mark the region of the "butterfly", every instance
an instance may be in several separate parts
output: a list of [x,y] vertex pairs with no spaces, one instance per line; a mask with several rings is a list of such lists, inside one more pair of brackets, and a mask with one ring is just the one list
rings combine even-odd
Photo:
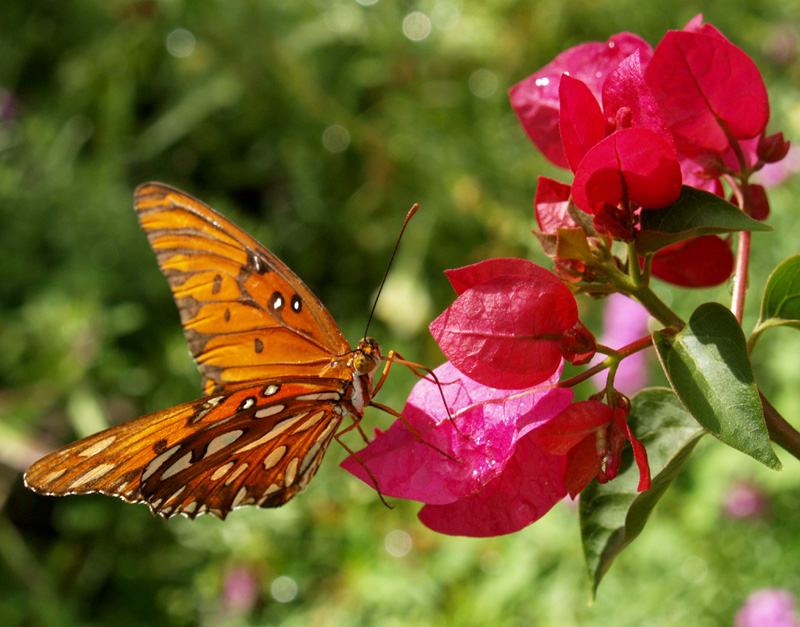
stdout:
[[154,514],[167,518],[180,513],[190,518],[206,512],[224,519],[230,511],[242,505],[281,506],[308,486],[345,417],[355,421],[341,433],[358,425],[366,406],[373,404],[373,375],[383,358],[376,340],[365,336],[353,350],[323,304],[287,266],[251,236],[200,201],[166,184],[151,182],[136,188],[134,210],[173,292],[189,347],[202,375],[204,398],[163,410],[105,430],[64,447],[35,462],[24,475],[25,485],[37,493],[56,496],[97,493],[119,497],[130,503],[146,503]]

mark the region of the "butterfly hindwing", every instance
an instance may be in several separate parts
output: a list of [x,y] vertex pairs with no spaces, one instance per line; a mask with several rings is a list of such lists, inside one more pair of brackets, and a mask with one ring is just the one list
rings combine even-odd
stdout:
[[350,347],[333,319],[319,300],[285,264],[248,234],[203,203],[176,189],[160,183],[147,183],[138,187],[135,196],[135,208],[162,270],[168,280],[178,307],[190,350],[204,378],[203,389],[208,394],[279,376],[317,376],[330,365],[331,357],[348,354]]
[[130,502],[146,502],[154,513],[167,517],[180,513],[192,517],[205,512],[224,518],[236,506],[251,504],[266,507],[279,506],[306,488],[344,416],[354,411],[345,397],[347,390],[342,381],[331,379],[281,379],[209,397],[146,416],[83,439],[48,455],[34,464],[25,475],[26,484],[37,492],[50,495],[82,494],[96,492],[120,497]]

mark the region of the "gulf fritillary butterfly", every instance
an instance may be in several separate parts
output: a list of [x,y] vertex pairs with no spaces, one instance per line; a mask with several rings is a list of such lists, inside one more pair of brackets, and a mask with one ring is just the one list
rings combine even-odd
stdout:
[[138,418],[70,444],[35,462],[23,476],[27,487],[40,494],[58,496],[101,492],[134,503],[145,502],[154,514],[167,518],[179,513],[192,518],[207,512],[224,519],[233,508],[250,504],[268,508],[282,505],[307,487],[345,416],[353,418],[355,427],[373,396],[373,375],[382,358],[375,339],[363,338],[354,351],[322,303],[284,263],[249,235],[203,203],[178,190],[161,183],[145,183],[135,190],[135,210],[175,298],[189,347],[203,377],[204,398]]

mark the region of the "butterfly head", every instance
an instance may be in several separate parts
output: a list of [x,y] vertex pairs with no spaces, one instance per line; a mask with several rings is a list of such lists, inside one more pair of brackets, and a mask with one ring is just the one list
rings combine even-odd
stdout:
[[382,357],[378,343],[374,338],[366,337],[360,341],[359,344],[353,354],[351,363],[353,368],[360,374],[371,374],[379,365]]

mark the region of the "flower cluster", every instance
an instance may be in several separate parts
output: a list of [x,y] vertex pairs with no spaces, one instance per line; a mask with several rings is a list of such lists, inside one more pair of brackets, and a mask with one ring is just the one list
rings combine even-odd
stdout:
[[[591,216],[595,233],[626,242],[636,240],[642,228],[642,212],[666,208],[679,200],[682,184],[723,196],[722,176],[745,179],[765,164],[781,160],[789,149],[781,134],[764,136],[770,108],[763,80],[752,60],[698,15],[682,31],[669,31],[655,49],[636,35],[621,32],[604,43],[584,43],[561,54],[549,64],[511,89],[511,103],[530,138],[550,161],[575,173],[571,186],[541,176],[535,200],[536,216],[542,234],[556,238],[558,229],[570,229],[579,226],[568,210],[570,202]],[[674,243],[659,250],[652,260],[652,275],[669,282],[686,287],[705,287],[725,282],[734,270],[730,242],[712,233]],[[750,184],[734,202],[755,219],[765,219],[769,210],[763,188]],[[556,260],[561,276],[591,277],[591,269],[574,259]]]
[[[648,287],[651,276],[685,287],[713,286],[727,280],[734,269],[730,233],[760,230],[769,210],[764,189],[748,181],[754,172],[785,157],[789,147],[780,134],[765,136],[770,108],[761,75],[750,58],[698,15],[682,31],[668,32],[655,49],[636,35],[622,32],[603,43],[586,43],[568,50],[510,90],[511,103],[530,139],[551,162],[574,173],[571,185],[540,176],[534,203],[539,230],[533,232],[554,264],[554,273],[523,259],[493,259],[446,273],[458,297],[429,327],[448,361],[417,383],[398,422],[342,465],[384,494],[424,502],[419,518],[432,529],[453,535],[488,536],[514,532],[534,522],[566,495],[576,498],[595,478],[600,485],[618,477],[624,447],[638,476],[631,490],[642,492],[652,487],[648,452],[631,427],[632,402],[614,386],[620,361],[654,345],[674,389],[688,408],[683,391],[699,396],[680,369],[684,353],[672,352],[673,341],[687,324]],[[636,315],[619,320],[628,345],[613,349],[598,343],[579,319],[575,292],[639,302]],[[769,445],[749,449],[723,428],[716,432],[702,419],[707,403],[691,414],[721,440],[770,464]],[[606,383],[591,399],[574,402],[572,386],[608,368]],[[669,427],[675,434],[674,410],[661,391],[648,399],[661,407]],[[698,436],[684,423],[686,440],[668,442],[686,458]],[[704,309],[690,333],[703,335],[708,316],[729,320],[713,307]],[[561,381],[564,362],[590,366],[583,374]],[[686,345],[691,368],[702,358],[702,342]],[[645,329],[644,310],[663,327],[650,338]],[[746,417],[759,433],[767,434],[761,414]],[[740,330],[733,330],[731,343],[738,346]],[[666,463],[660,449],[659,470]],[[723,182],[732,190],[728,201]]]

